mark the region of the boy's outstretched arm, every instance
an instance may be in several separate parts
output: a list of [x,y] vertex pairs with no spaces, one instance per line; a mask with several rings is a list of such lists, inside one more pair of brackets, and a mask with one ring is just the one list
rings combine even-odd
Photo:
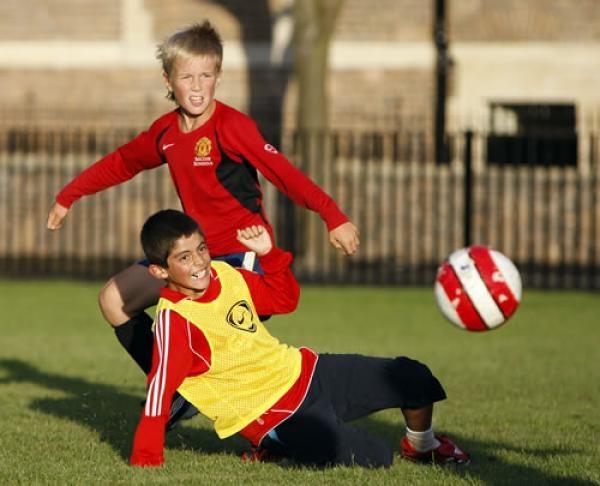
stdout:
[[271,145],[267,143],[260,133],[256,124],[252,119],[246,116],[230,116],[226,121],[228,130],[223,132],[225,148],[231,148],[232,153],[240,154],[268,180],[295,203],[300,206],[317,212],[325,223],[330,233],[330,242],[337,250],[346,255],[351,255],[356,252],[359,245],[358,231],[356,227],[340,209],[334,199]]
[[67,215],[72,204],[83,196],[90,195],[129,180],[141,171],[159,166],[163,163],[155,142],[156,134],[161,128],[160,124],[156,123],[147,131],[141,133],[132,140],[100,159],[77,175],[61,189],[56,196],[56,200],[49,212],[47,223],[47,229],[56,230],[60,228],[64,219]]

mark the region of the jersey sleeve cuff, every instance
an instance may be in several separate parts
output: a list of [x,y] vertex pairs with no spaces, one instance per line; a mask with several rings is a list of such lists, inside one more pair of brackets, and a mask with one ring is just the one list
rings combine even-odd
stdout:
[[341,211],[336,205],[333,209],[328,212],[328,214],[323,217],[323,219],[329,231],[333,231],[332,230],[349,221],[349,218],[343,213]]
[[162,416],[150,417],[142,415],[135,434],[130,459],[130,464],[134,466],[160,466],[164,461],[164,446],[165,426],[169,416]]
[[65,197],[61,192],[56,196],[55,201],[62,206],[68,209],[70,208],[75,201],[75,199]]
[[264,271],[268,274],[272,270],[276,270],[283,266],[289,266],[293,260],[292,254],[278,247],[275,246],[266,254],[260,257],[260,263]]
[[130,465],[138,467],[156,467],[161,466],[164,462],[164,458],[163,454],[158,455],[154,455],[148,454],[141,452],[134,452],[130,458]]

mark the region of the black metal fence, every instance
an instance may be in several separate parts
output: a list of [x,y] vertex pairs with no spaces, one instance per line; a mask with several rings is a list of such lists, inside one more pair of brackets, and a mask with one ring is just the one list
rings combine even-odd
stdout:
[[[344,284],[431,285],[438,264],[452,251],[471,243],[486,244],[508,255],[520,268],[526,287],[600,289],[600,200],[599,134],[579,135],[574,153],[578,160],[564,162],[564,154],[553,162],[551,150],[547,157],[523,157],[523,144],[536,145],[531,139],[513,140],[500,151],[498,138],[477,131],[449,134],[447,162],[434,163],[432,138],[424,132],[340,132],[288,135],[282,144],[285,153],[333,196],[361,230],[361,250],[353,258],[340,257],[327,241],[327,231],[317,215],[295,207],[264,180],[265,206],[282,245],[296,253],[295,271],[302,281]],[[137,130],[112,128],[44,130],[28,127],[0,129],[0,276],[55,276],[105,278],[142,256],[137,234],[145,217],[162,207],[180,207],[165,167],[145,172],[127,183],[79,201],[72,209],[65,227],[56,233],[45,230],[46,215],[55,194],[72,176],[127,139]],[[492,153],[503,153],[504,160],[489,160]]]

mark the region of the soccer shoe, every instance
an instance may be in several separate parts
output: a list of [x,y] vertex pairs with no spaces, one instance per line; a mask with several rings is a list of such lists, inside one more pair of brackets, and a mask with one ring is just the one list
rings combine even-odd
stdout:
[[195,406],[193,405],[177,392],[175,392],[171,406],[169,418],[166,425],[166,433],[173,429],[180,420],[186,420],[191,418],[199,413]]
[[470,461],[470,456],[458,448],[451,439],[444,435],[435,435],[436,439],[440,442],[439,446],[427,452],[420,452],[416,451],[405,435],[400,444],[400,454],[402,458],[415,462],[436,464],[440,465],[451,464],[468,464]]
[[276,454],[267,449],[263,447],[256,447],[252,446],[249,451],[244,452],[241,457],[242,461],[247,462],[251,462],[278,463],[284,460],[284,457],[278,454]]

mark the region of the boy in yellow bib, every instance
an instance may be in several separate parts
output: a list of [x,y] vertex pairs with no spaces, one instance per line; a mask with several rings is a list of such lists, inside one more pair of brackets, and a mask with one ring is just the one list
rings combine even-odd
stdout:
[[149,375],[147,400],[135,434],[130,462],[137,466],[155,466],[163,463],[164,436],[173,394],[176,390],[211,420],[219,437],[224,438],[237,433],[249,440],[258,459],[270,452],[285,456],[301,464],[317,466],[355,464],[370,467],[390,466],[393,452],[378,436],[351,426],[347,422],[383,409],[400,408],[406,420],[407,432],[400,445],[401,456],[416,461],[442,463],[466,463],[470,458],[445,436],[434,435],[431,426],[433,403],[445,398],[444,390],[425,365],[404,357],[392,359],[352,355],[317,354],[310,349],[289,347],[270,335],[258,316],[291,312],[295,309],[299,296],[299,287],[290,269],[293,255],[273,246],[268,232],[260,225],[237,230],[239,242],[259,256],[264,275],[231,267],[223,262],[211,262],[201,229],[193,219],[178,210],[163,210],[149,217],[142,230],[141,239],[152,276],[166,281],[156,310],[152,369]]

